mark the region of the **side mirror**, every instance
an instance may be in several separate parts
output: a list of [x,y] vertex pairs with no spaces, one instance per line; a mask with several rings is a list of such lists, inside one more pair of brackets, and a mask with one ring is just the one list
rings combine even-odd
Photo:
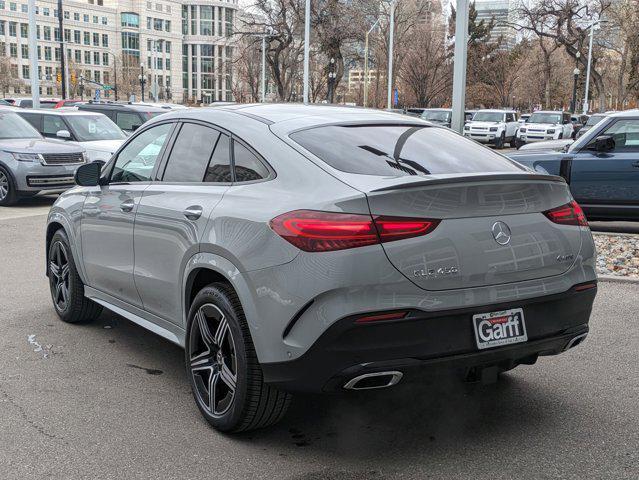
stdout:
[[98,161],[85,164],[80,166],[76,171],[74,177],[76,184],[80,186],[98,186],[100,183],[100,178],[102,166],[103,166],[105,162]]
[[71,133],[67,130],[60,130],[56,132],[56,137],[67,140],[71,139]]
[[615,146],[615,142],[612,135],[602,135],[595,138],[588,147],[588,150],[593,150],[599,152],[606,152],[614,150]]

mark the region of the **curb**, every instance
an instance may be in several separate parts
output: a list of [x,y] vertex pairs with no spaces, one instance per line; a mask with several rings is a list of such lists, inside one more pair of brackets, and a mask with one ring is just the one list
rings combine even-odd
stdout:
[[629,233],[621,233],[609,232],[591,231],[592,235],[595,236],[615,236],[631,238],[639,238],[639,234]]
[[604,275],[598,275],[597,279],[601,282],[619,283],[630,284],[639,284],[639,278],[635,278],[626,276]]

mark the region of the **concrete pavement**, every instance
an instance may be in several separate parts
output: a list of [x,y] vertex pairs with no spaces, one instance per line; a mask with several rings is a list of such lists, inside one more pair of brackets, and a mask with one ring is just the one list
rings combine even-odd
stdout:
[[0,478],[8,480],[38,478],[67,479],[85,478],[118,479],[152,478],[215,479],[374,479],[455,478],[491,479],[586,478],[637,479],[639,473],[639,286],[601,283],[591,323],[592,331],[585,344],[558,357],[543,358],[534,366],[522,366],[505,375],[497,385],[481,387],[448,383],[401,387],[374,393],[324,397],[296,397],[285,420],[271,429],[235,436],[221,435],[207,426],[192,400],[179,348],[107,311],[94,324],[78,326],[61,323],[53,312],[44,271],[44,217],[25,207],[23,216],[0,211],[0,446]]

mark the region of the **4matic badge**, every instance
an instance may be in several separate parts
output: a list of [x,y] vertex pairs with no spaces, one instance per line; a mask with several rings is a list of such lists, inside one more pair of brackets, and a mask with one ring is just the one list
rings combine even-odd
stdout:
[[442,267],[435,269],[422,269],[414,270],[413,277],[434,277],[452,275],[459,273],[459,270],[457,266],[451,266],[449,267]]

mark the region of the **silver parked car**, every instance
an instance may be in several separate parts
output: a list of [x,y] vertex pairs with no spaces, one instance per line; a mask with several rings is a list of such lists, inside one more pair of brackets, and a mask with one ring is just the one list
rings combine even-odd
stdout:
[[81,167],[75,176],[79,186],[64,193],[50,210],[46,235],[47,269],[55,309],[62,320],[73,323],[96,319],[103,306],[183,347],[194,399],[204,417],[220,431],[239,431],[266,426],[283,417],[293,391],[332,392],[381,388],[435,374],[459,372],[469,379],[489,381],[520,364],[534,364],[539,356],[558,354],[580,343],[585,338],[596,287],[593,241],[586,220],[562,178],[536,173],[470,140],[416,118],[363,109],[293,105],[241,105],[170,112],[143,125],[101,170],[95,162]]
[[85,150],[81,146],[64,144],[63,142],[44,139],[30,124],[11,109],[1,109],[0,114],[0,206],[7,206],[15,203],[21,198],[32,196],[42,191],[61,191],[74,185],[74,173],[78,166],[86,162]]

